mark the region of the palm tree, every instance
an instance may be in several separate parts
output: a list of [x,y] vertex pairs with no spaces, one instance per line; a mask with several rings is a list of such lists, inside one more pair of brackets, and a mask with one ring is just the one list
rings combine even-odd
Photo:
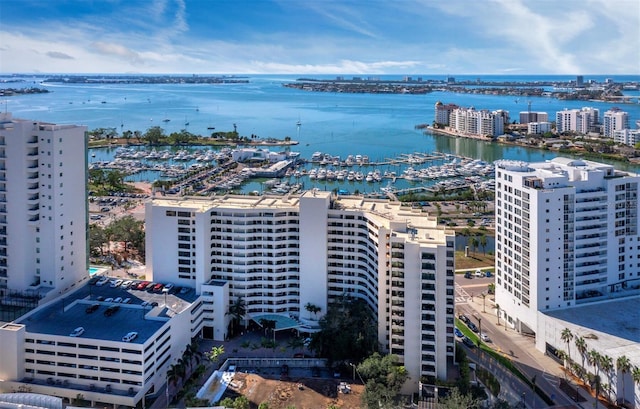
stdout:
[[225,315],[230,315],[232,318],[231,322],[232,330],[232,334],[235,334],[236,327],[236,323],[239,324],[243,319],[246,314],[246,305],[243,297],[238,297],[235,302],[230,305],[228,310]]
[[618,357],[616,361],[616,367],[618,371],[622,374],[621,378],[622,388],[622,403],[624,404],[626,398],[625,387],[626,380],[625,377],[626,373],[631,370],[631,363],[628,357],[624,355]]
[[610,401],[610,396],[612,371],[614,367],[613,361],[611,357],[607,355],[600,355],[599,364],[601,369],[606,375],[609,381],[607,385],[609,386],[607,393],[607,400]]
[[[572,341],[574,337],[574,336],[569,328],[564,328],[561,333],[561,338],[567,345],[567,353],[569,360],[571,360],[570,345],[570,341]],[[565,371],[566,369],[566,361],[565,363]]]
[[582,365],[583,371],[585,368],[585,361],[588,347],[584,338],[582,337],[577,337],[575,340],[575,344],[577,349],[580,354],[582,363]]
[[483,254],[486,254],[487,238],[485,234],[481,234],[479,239],[479,243],[483,250]]
[[596,403],[598,396],[599,390],[601,379],[600,381],[599,370],[600,356],[599,352],[592,348],[587,354],[587,359],[589,364],[593,366],[595,374],[591,379],[592,388],[595,384],[596,388]]
[[305,305],[305,310],[307,310],[310,314],[313,313],[314,315],[314,316],[319,312],[321,311],[321,307],[317,306],[316,305],[309,302]]
[[634,382],[640,385],[640,367],[634,367],[632,371],[632,378]]

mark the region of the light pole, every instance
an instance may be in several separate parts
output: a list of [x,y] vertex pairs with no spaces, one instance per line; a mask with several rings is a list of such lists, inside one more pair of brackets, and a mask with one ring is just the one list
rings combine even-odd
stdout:
[[352,378],[353,376],[353,380],[355,383],[355,374],[356,368],[354,364],[353,363],[349,363],[349,365],[353,368],[352,372],[353,374]]

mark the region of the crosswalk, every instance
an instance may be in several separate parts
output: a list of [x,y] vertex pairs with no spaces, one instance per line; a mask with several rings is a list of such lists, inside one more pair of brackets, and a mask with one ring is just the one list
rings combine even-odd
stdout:
[[455,289],[456,295],[455,300],[456,304],[458,304],[467,303],[472,301],[472,297],[468,294],[464,288],[457,283],[455,283]]

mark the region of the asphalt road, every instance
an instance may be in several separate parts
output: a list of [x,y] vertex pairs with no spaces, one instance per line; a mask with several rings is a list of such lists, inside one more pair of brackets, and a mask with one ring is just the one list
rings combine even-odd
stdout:
[[[559,364],[536,349],[533,338],[519,334],[500,320],[500,325],[494,308],[493,295],[486,295],[484,299],[479,294],[487,293],[488,285],[493,282],[494,278],[481,278],[465,279],[462,274],[456,274],[456,315],[465,314],[492,340],[487,345],[510,359],[530,381],[535,377],[535,384],[554,400],[555,405],[568,406],[577,405],[572,397],[566,395],[557,387],[563,375]],[[506,370],[489,356],[476,348],[470,349],[465,347],[470,358],[493,373],[499,380],[503,388],[508,390],[501,392],[500,397],[506,399],[513,404],[521,403],[524,397],[526,408],[544,408],[548,406],[542,399],[534,394],[532,388],[510,372]],[[586,402],[581,405],[587,408],[594,399],[589,397],[591,402]],[[588,397],[587,391],[581,391],[582,397]]]

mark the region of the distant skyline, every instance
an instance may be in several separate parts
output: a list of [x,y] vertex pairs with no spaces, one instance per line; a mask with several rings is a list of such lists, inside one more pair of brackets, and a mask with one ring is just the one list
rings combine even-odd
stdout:
[[133,0],[0,0],[0,74],[21,73],[128,73],[241,74],[398,74],[449,75],[480,74],[552,74],[575,75],[602,74],[640,74],[640,0],[361,0]]

